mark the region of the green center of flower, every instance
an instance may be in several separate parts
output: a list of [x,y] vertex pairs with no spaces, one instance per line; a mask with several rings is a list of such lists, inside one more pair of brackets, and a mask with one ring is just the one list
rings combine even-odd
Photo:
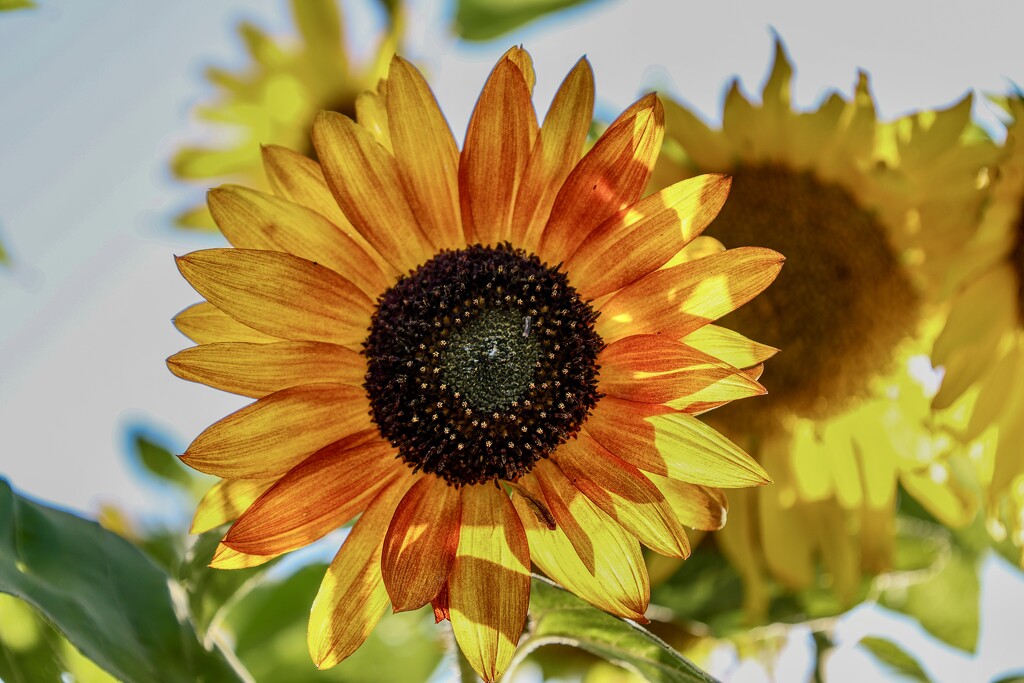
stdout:
[[721,321],[723,325],[782,350],[768,363],[762,380],[770,393],[762,400],[736,402],[713,412],[710,419],[742,427],[754,422],[770,430],[787,414],[819,420],[836,413],[867,392],[870,381],[892,363],[895,347],[915,327],[920,299],[888,240],[885,227],[841,186],[824,182],[811,173],[794,171],[779,165],[740,167],[735,173],[729,199],[708,232],[729,246],[754,245],[772,248],[787,256],[786,266],[769,289]]
[[380,298],[364,350],[368,369],[365,385],[373,418],[382,434],[412,468],[441,476],[455,486],[478,484],[499,479],[513,480],[530,471],[535,463],[577,433],[598,400],[596,356],[604,344],[593,328],[597,315],[567,282],[566,275],[541,263],[538,258],[504,244],[494,248],[478,246],[441,253],[398,282]]

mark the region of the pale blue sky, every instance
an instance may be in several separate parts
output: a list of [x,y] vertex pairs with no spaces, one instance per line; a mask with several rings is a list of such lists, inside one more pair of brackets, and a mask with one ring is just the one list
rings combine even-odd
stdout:
[[[285,4],[276,0],[229,1],[40,0],[40,9],[0,15],[0,234],[18,265],[0,272],[0,471],[24,492],[88,512],[104,500],[149,513],[162,504],[126,470],[122,441],[125,426],[143,420],[170,435],[180,449],[206,425],[245,403],[240,399],[175,379],[162,362],[185,344],[169,319],[198,297],[176,273],[171,255],[219,244],[218,238],[184,234],[171,228],[169,217],[203,194],[173,181],[165,164],[177,146],[203,132],[189,117],[190,108],[209,92],[200,77],[206,64],[241,65],[245,59],[233,25],[245,17],[282,36],[294,33]],[[1016,2],[939,3],[921,0],[873,0],[854,3],[770,2],[605,1],[523,29],[496,41],[474,45],[457,44],[446,32],[449,3],[413,1],[407,54],[423,65],[459,138],[479,89],[496,57],[513,43],[522,43],[533,53],[538,75],[536,102],[543,111],[564,74],[582,53],[589,56],[597,77],[599,111],[610,117],[651,86],[670,91],[715,120],[727,79],[738,74],[748,92],[758,92],[772,56],[771,26],[785,39],[797,67],[796,101],[809,106],[827,89],[850,90],[858,67],[870,71],[881,113],[886,116],[952,102],[969,90],[1003,92],[1011,81],[1024,83],[1024,57],[1019,46],[1024,7]],[[356,44],[368,45],[375,17],[361,0],[351,0],[351,27]],[[939,681],[981,676],[987,672],[961,659],[937,656]],[[990,126],[995,122],[992,108],[979,101],[975,114]],[[1019,614],[1024,598],[1019,581],[1013,594]],[[996,606],[986,617],[1005,619]]]

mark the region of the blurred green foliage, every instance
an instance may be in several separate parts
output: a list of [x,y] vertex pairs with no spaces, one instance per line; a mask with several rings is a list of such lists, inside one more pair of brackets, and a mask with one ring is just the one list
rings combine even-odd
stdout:
[[497,2],[490,0],[458,0],[456,6],[455,29],[458,36],[466,40],[483,41],[498,37],[520,26],[550,13],[574,6],[585,4],[595,0],[504,0]]
[[883,638],[873,637],[865,637],[857,644],[868,651],[891,672],[904,678],[922,683],[930,683],[930,679],[917,661],[892,641]]

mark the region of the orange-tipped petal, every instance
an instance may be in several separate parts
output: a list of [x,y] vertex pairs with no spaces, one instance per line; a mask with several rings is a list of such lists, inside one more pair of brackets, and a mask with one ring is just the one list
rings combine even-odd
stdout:
[[318,341],[357,346],[365,339],[373,304],[353,283],[326,267],[286,253],[236,249],[210,249],[191,253],[177,259],[178,268],[191,285],[211,303],[240,322],[270,335],[291,339]]
[[380,564],[383,539],[398,502],[414,481],[413,477],[403,477],[380,492],[357,521],[328,569],[312,606],[307,635],[308,648],[313,662],[321,669],[333,667],[351,654],[364,642],[387,609],[388,597],[382,580]]
[[418,70],[405,60],[396,55],[392,60],[388,78],[386,104],[394,153],[407,195],[415,212],[435,247],[457,249],[465,246],[461,223],[458,177],[459,153],[455,140],[430,88]]
[[196,438],[181,457],[184,462],[197,470],[225,478],[261,479],[280,476],[320,448],[358,432],[375,428],[369,417],[369,408],[364,389],[345,385],[315,384],[281,390],[267,396],[211,425]]
[[523,497],[514,495],[512,499],[518,510],[528,534],[532,560],[550,577],[592,604],[608,612],[644,623],[650,592],[649,579],[638,541],[578,490],[552,462],[540,461],[535,470],[535,476],[524,477],[523,483],[544,497],[557,523],[555,529],[548,529],[530,510]]
[[723,528],[727,519],[728,503],[724,492],[719,489],[689,483],[647,472],[647,477],[663,494],[678,518],[685,526],[700,530],[713,531]]
[[659,152],[663,133],[663,108],[652,93],[633,104],[608,128],[595,145],[580,161],[566,179],[555,200],[549,221],[543,232],[540,251],[548,261],[558,262],[564,260],[572,254],[592,230],[619,211],[635,203],[640,198],[649,179]]
[[366,372],[366,361],[362,355],[348,348],[322,342],[282,342],[263,344],[241,342],[208,344],[183,350],[167,359],[168,368],[178,377],[241,395],[257,398],[289,387],[325,382],[361,386]]
[[381,270],[368,252],[325,217],[313,210],[287,200],[240,186],[226,185],[211,190],[208,195],[210,211],[225,237],[237,248],[286,252],[326,266],[348,279],[373,301],[393,283],[390,275]]
[[394,458],[394,449],[373,430],[367,430],[323,448],[294,467],[260,497],[233,525],[224,539],[224,544],[240,552],[256,554],[279,554],[305,546],[339,527],[364,510],[375,494],[397,477],[410,475],[405,465]]
[[731,177],[723,175],[710,174],[684,180],[617,212],[589,234],[565,264],[583,298],[593,299],[617,290],[660,268],[703,231],[717,215],[724,204],[731,185]]
[[222,569],[245,569],[261,565],[275,558],[275,555],[252,555],[238,552],[222,543],[219,544],[209,565],[211,568]]
[[643,543],[660,554],[676,557],[687,557],[691,549],[684,530],[662,494],[636,467],[611,453],[585,432],[581,432],[577,439],[566,442],[556,450],[553,459],[571,483],[613,519],[633,534]]
[[580,158],[592,118],[594,97],[594,76],[586,57],[580,59],[563,81],[547,113],[530,155],[516,199],[513,218],[512,237],[514,242],[532,253],[537,251],[544,226],[547,222],[558,191]]
[[210,488],[199,502],[190,527],[190,533],[195,534],[203,533],[238,518],[256,499],[277,480],[271,477],[270,479],[226,479],[219,481]]
[[599,388],[605,394],[620,399],[645,403],[686,403],[689,398],[699,396],[702,401],[728,401],[766,393],[765,388],[738,369],[682,343],[656,335],[638,335],[624,338],[607,346],[598,356],[601,372]]
[[313,139],[326,179],[339,205],[357,230],[376,250],[401,272],[410,270],[430,259],[435,251],[427,234],[423,231],[405,194],[396,161],[387,150],[378,143],[366,129],[342,115],[331,112],[321,112],[313,124]]
[[412,487],[399,504],[385,538],[382,557],[382,574],[395,612],[414,610],[425,605],[437,596],[446,582],[453,562],[458,544],[461,513],[461,498],[458,490],[439,477],[426,475]]
[[629,335],[642,334],[663,334],[670,338],[681,338],[741,306],[766,288],[775,278],[781,269],[784,258],[776,252],[766,248],[740,247],[654,272],[621,290],[603,305],[596,327],[607,344]]
[[209,302],[200,302],[185,309],[175,316],[173,322],[176,328],[187,337],[198,344],[207,344],[220,342],[237,341],[260,343],[280,341],[280,338],[269,335],[247,326],[235,320]]
[[732,488],[763,485],[772,481],[764,469],[741,449],[712,428],[691,415],[667,411],[664,407],[619,400],[607,396],[599,402],[586,424],[587,432],[611,452],[642,470],[695,484],[724,488]]
[[537,133],[537,122],[529,90],[519,67],[510,59],[501,59],[494,68],[480,95],[468,127],[459,166],[460,199],[464,229],[468,243],[497,244],[512,238],[512,218],[515,200]]
[[526,534],[513,505],[504,491],[489,484],[462,487],[462,515],[459,545],[449,580],[449,608],[452,627],[458,644],[471,666],[486,683],[491,683],[499,679],[510,663],[520,638],[528,610],[530,586],[530,555]]

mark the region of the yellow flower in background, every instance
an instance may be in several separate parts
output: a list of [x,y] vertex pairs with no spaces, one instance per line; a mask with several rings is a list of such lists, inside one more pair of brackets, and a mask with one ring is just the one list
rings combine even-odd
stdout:
[[[371,60],[365,64],[352,64],[343,31],[343,20],[336,0],[292,0],[292,12],[301,38],[297,45],[280,45],[253,24],[244,23],[238,28],[252,59],[251,65],[237,73],[218,68],[208,68],[206,77],[219,91],[214,101],[197,109],[197,118],[224,127],[230,135],[230,142],[216,141],[210,144],[184,147],[177,152],[172,163],[173,172],[182,179],[201,182],[204,188],[210,186],[210,180],[238,182],[263,189],[267,188],[259,151],[262,144],[278,144],[312,156],[313,150],[309,142],[313,118],[322,110],[336,111],[354,117],[361,92],[375,89],[397,47],[401,9],[389,13],[393,23],[388,33],[382,36]],[[176,222],[185,227],[215,230],[205,204],[180,214]]]
[[258,399],[200,433],[181,458],[192,467],[223,478],[201,501],[192,528],[197,533],[238,518],[224,537],[213,567],[248,567],[306,545],[360,515],[324,579],[310,616],[309,647],[317,666],[331,667],[359,647],[388,606],[402,612],[432,603],[438,619],[450,618],[457,641],[474,669],[488,682],[500,677],[515,651],[527,614],[531,562],[581,597],[614,614],[643,621],[650,589],[640,543],[668,556],[686,557],[690,546],[682,526],[717,530],[724,522],[727,501],[718,489],[766,484],[764,469],[693,414],[739,398],[765,393],[756,377],[773,350],[711,323],[757,295],[775,278],[784,259],[769,248],[738,248],[689,262],[675,257],[716,217],[731,183],[721,174],[688,179],[641,200],[663,140],[663,109],[652,94],[628,108],[584,156],[594,99],[591,66],[582,59],[567,76],[540,126],[531,102],[534,74],[529,54],[515,47],[498,62],[479,97],[461,153],[426,81],[406,60],[392,60],[386,94],[370,95],[357,123],[338,113],[322,112],[312,127],[317,161],[282,147],[264,147],[264,163],[274,194],[228,185],[209,193],[210,212],[234,248],[194,252],[178,260],[180,271],[206,300],[177,315],[176,326],[198,344],[167,360],[180,377]]
[[863,574],[886,570],[892,562],[897,481],[944,521],[956,525],[971,520],[975,504],[957,483],[949,461],[951,444],[927,430],[929,391],[914,370],[914,357],[927,352],[927,321],[934,301],[941,298],[940,277],[974,229],[980,201],[979,172],[995,153],[992,145],[964,143],[970,112],[970,97],[945,111],[920,113],[886,125],[878,124],[866,75],[861,74],[851,100],[831,93],[814,112],[794,112],[789,101],[793,67],[780,43],[759,107],[744,97],[735,81],[726,95],[721,130],[713,130],[680,105],[666,101],[666,140],[654,187],[708,172],[731,173],[734,179],[729,201],[707,233],[724,243],[764,245],[787,255],[787,268],[766,294],[729,316],[725,322],[743,334],[781,349],[764,380],[770,394],[753,405],[736,404],[710,414],[708,421],[753,454],[777,482],[775,486],[731,496],[730,524],[716,538],[745,580],[747,612],[762,617],[768,605],[766,574],[793,590],[816,583],[819,559],[836,594],[847,603],[854,601]]
[[[942,386],[932,403],[938,411],[965,406],[968,415],[961,435],[966,442],[979,440],[983,486],[986,490],[990,532],[998,541],[1008,537],[1017,546],[1024,549],[1024,217],[1024,99],[1019,93],[1001,102],[1009,116],[1004,158],[994,175],[991,202],[986,208],[977,237],[963,253],[957,273],[969,273],[969,279],[953,300],[948,321],[935,343],[931,359],[945,370]],[[1024,567],[1024,553],[1019,560]]]

